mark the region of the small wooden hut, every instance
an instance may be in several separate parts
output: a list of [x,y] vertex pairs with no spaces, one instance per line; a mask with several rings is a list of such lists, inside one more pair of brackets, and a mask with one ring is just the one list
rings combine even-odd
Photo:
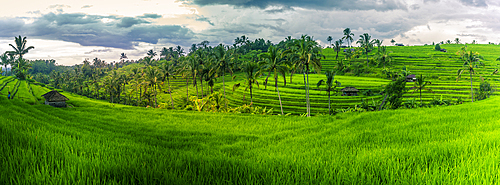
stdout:
[[416,77],[417,76],[413,74],[411,75],[406,76],[406,82],[413,82],[417,80]]
[[48,105],[55,107],[66,107],[66,101],[69,100],[68,98],[61,94],[57,91],[53,90],[41,96],[45,98],[45,104]]
[[341,88],[342,94],[342,96],[358,96],[358,94],[356,94],[360,91],[359,90],[353,87],[346,87],[342,89]]

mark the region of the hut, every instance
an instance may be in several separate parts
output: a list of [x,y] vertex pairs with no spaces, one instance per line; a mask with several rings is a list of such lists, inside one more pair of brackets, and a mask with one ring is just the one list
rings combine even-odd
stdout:
[[61,94],[57,91],[53,90],[41,96],[45,98],[45,104],[48,105],[55,107],[66,107],[66,101],[69,100],[68,98]]
[[359,90],[353,87],[346,87],[342,89],[341,88],[342,94],[342,96],[358,96],[357,92],[359,92]]
[[413,82],[417,80],[416,77],[417,76],[413,74],[411,75],[406,76],[406,82]]

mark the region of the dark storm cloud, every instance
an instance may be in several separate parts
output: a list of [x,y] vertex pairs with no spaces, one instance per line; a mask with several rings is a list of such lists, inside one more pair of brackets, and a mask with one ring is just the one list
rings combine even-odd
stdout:
[[[158,39],[174,39],[177,43],[186,42],[182,44],[187,46],[194,35],[191,30],[182,26],[174,25],[169,25],[161,26],[153,25],[147,21],[139,17],[124,17],[108,16],[90,15],[77,13],[71,14],[59,14],[49,13],[35,19],[33,23],[25,24],[22,18],[6,19],[7,20],[0,19],[0,37],[13,37],[20,34],[41,39],[60,40],[77,43],[84,46],[98,46],[127,49],[131,49],[139,42],[144,42],[154,44],[158,43]],[[106,23],[101,20],[107,19]]]
[[272,6],[295,7],[300,7],[310,9],[329,10],[333,9],[340,10],[369,10],[386,11],[400,9],[406,9],[405,1],[393,0],[370,1],[362,0],[353,0],[349,1],[341,0],[310,0],[306,1],[300,0],[270,0],[266,1],[260,0],[180,0],[190,4],[194,4],[202,6],[211,5],[232,5],[242,7],[257,7],[263,9]]

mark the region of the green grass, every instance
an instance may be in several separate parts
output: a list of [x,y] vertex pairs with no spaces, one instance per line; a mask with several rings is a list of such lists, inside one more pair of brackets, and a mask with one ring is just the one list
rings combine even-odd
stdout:
[[[62,93],[68,97],[73,108],[55,108],[44,105],[29,105],[19,100],[9,100],[0,96],[0,170],[0,184],[309,184],[493,184],[498,183],[499,175],[500,132],[499,97],[457,106],[406,110],[389,110],[377,112],[343,114],[335,116],[322,116],[309,118],[192,112],[116,105],[83,97],[69,93]],[[33,86],[35,94],[40,91]]]

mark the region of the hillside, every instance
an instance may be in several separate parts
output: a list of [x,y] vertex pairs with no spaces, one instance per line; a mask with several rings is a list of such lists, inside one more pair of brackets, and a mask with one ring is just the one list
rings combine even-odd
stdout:
[[[7,100],[4,96],[0,97],[0,149],[0,184],[51,184],[58,183],[81,184],[97,183],[116,184],[334,184],[394,184],[455,183],[490,184],[497,182],[500,161],[497,155],[500,151],[498,126],[500,118],[498,114],[500,97],[495,97],[478,102],[446,107],[394,110],[364,113],[351,113],[334,116],[321,116],[309,118],[192,112],[126,106],[99,101],[63,92],[70,100],[71,108],[58,109],[43,105],[29,105],[17,99]],[[42,91],[47,89],[36,87]]]

